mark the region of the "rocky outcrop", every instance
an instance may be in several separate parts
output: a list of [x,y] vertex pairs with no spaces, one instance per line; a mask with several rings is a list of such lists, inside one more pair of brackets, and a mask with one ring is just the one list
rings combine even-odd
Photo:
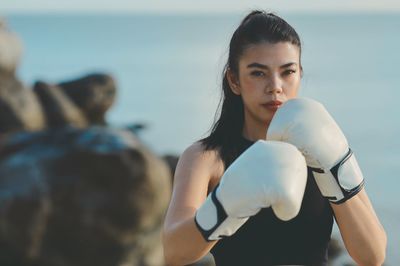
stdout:
[[177,164],[178,164],[179,158],[177,155],[167,154],[162,157],[167,164],[170,170],[171,177],[173,182],[173,177],[174,177]]
[[166,165],[141,144],[130,132],[100,127],[92,127],[87,129],[61,128],[34,133],[17,133],[2,140],[0,154],[0,232],[0,265],[40,265],[44,266],[85,265],[107,266],[116,265],[163,265],[163,260],[160,233],[163,216],[169,200],[170,190],[170,176]]
[[41,106],[36,96],[33,91],[25,87],[15,76],[0,74],[0,134],[10,133],[24,130],[27,131],[36,131],[44,129],[45,125],[45,117]]
[[36,82],[33,87],[34,91],[25,87],[21,81],[16,77],[16,70],[19,64],[22,54],[22,43],[15,33],[8,30],[4,20],[0,20],[0,135],[22,131],[38,131],[46,128],[61,127],[69,125],[81,128],[96,125],[106,125],[106,113],[110,108],[114,102],[116,97],[116,85],[113,77],[107,74],[99,73],[95,73],[56,84],[51,84],[41,81]]
[[22,55],[23,48],[22,43],[18,36],[14,33],[10,31],[7,27],[5,20],[0,18],[0,74],[13,76],[20,62]]
[[65,94],[80,108],[91,125],[106,125],[105,114],[115,101],[116,93],[116,85],[114,79],[110,75],[99,73],[87,75],[76,79],[59,83],[58,85]]
[[17,36],[7,30],[4,22],[0,22],[0,265],[37,266],[123,266],[127,265],[150,266],[160,266],[164,264],[161,240],[161,227],[171,192],[171,177],[167,165],[144,146],[130,129],[123,130],[106,127],[106,113],[115,101],[116,87],[114,79],[108,74],[95,73],[57,84],[51,84],[41,81],[35,83],[33,89],[25,87],[15,74],[22,52],[22,46]]
[[106,125],[106,113],[115,101],[116,93],[116,86],[114,80],[110,75],[106,74],[95,73],[57,84],[50,84],[43,81],[38,81],[34,84],[33,89],[38,96],[45,112],[47,123],[47,127],[57,127],[69,125],[82,128],[93,125]]
[[22,54],[22,43],[15,33],[11,32],[7,27],[5,21],[0,19],[0,135],[7,133],[17,132],[22,130],[35,131],[43,129],[45,125],[44,115],[40,105],[34,93],[23,85],[23,83],[17,79],[15,73],[20,61]]
[[44,82],[38,81],[33,86],[34,91],[40,100],[43,109],[46,117],[46,126],[52,128],[57,127],[61,127],[69,125],[79,128],[83,128],[88,126],[88,122],[85,116],[78,106],[62,91],[60,87],[56,85],[52,85]]
[[29,88],[26,88],[15,76],[11,75],[0,74],[0,134],[22,131],[38,131],[46,128],[61,127],[69,125],[80,128],[96,125],[106,125],[105,114],[115,101],[116,89],[115,84],[112,77],[106,74],[93,74],[67,82],[60,83],[59,85],[54,85],[39,81],[34,84],[33,91]]

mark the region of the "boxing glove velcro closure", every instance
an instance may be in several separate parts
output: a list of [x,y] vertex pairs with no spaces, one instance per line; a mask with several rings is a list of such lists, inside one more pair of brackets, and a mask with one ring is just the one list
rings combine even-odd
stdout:
[[364,181],[362,173],[360,169],[353,153],[350,147],[346,154],[337,164],[333,166],[330,170],[326,171],[320,168],[316,168],[310,167],[310,168],[314,173],[315,178],[323,196],[333,203],[338,204],[342,203],[346,201],[356,195],[362,189],[364,185]]
[[197,211],[195,217],[195,223],[200,232],[206,241],[212,241],[221,239],[232,235],[247,221],[249,217],[239,218],[232,217],[228,216],[222,205],[216,196],[217,186],[211,193],[210,197],[207,197],[205,202]]

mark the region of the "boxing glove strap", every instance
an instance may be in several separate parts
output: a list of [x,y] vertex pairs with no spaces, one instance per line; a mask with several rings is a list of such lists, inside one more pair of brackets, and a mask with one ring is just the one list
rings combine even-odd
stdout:
[[330,171],[335,178],[338,179],[338,172],[340,167],[345,164],[347,160],[349,160],[352,155],[353,155],[353,151],[349,148],[348,152],[347,153],[343,158],[341,161],[340,161],[334,166],[330,169]]
[[[344,202],[356,195],[363,188],[364,184],[364,180],[362,176],[361,170],[359,168],[356,160],[350,147],[345,156],[335,165],[327,172],[320,168],[316,168],[310,167],[311,170],[315,172],[316,181],[324,197],[331,201],[332,203],[339,204]],[[330,183],[328,179],[332,180]]]
[[197,211],[194,219],[197,227],[203,237],[207,241],[212,241],[216,240],[233,235],[249,218],[249,217],[238,218],[229,216],[226,212],[223,206],[217,197],[217,187],[207,198],[203,204]]
[[[344,164],[353,154],[353,151],[349,148],[348,152],[346,154],[343,159],[339,161],[336,165],[331,168],[330,171],[335,177],[337,177],[338,171],[340,166]],[[308,169],[309,168],[314,172],[320,173],[322,174],[327,172],[325,170],[321,168],[311,167],[309,165]]]
[[[211,193],[210,197],[206,199],[205,203],[204,203],[196,213],[195,218],[195,223],[197,227],[206,241],[210,241],[219,239],[225,236],[214,236],[213,234],[217,229],[226,219],[227,215],[222,205],[216,196],[217,186]],[[209,229],[208,228],[212,222],[216,223]]]

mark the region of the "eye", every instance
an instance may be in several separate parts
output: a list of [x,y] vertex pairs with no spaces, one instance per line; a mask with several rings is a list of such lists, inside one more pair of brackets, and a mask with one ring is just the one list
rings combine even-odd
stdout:
[[261,71],[255,70],[254,72],[253,70],[250,74],[253,76],[257,77],[261,77],[265,76],[265,73]]
[[284,75],[288,75],[296,73],[296,70],[292,69],[288,69],[284,71],[283,74]]

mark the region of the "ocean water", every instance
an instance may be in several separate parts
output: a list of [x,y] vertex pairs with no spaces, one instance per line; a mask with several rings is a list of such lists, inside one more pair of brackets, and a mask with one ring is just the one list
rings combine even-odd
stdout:
[[[104,15],[11,15],[6,17],[12,30],[18,33],[24,43],[25,51],[18,73],[22,80],[29,85],[38,80],[57,82],[98,71],[111,73],[118,81],[118,98],[108,115],[108,121],[115,126],[122,126],[134,123],[144,123],[148,128],[141,133],[141,138],[158,154],[172,153],[179,154],[191,143],[206,135],[212,124],[219,100],[222,69],[225,63],[229,39],[244,14],[218,15],[148,15],[142,14]],[[366,189],[387,232],[389,240],[386,265],[400,265],[400,211],[398,167],[400,160],[400,102],[400,15],[392,14],[283,14],[287,21],[295,27],[302,39],[303,45],[302,60],[304,71],[301,95],[321,101],[335,118],[347,137],[357,157],[366,179]]]

